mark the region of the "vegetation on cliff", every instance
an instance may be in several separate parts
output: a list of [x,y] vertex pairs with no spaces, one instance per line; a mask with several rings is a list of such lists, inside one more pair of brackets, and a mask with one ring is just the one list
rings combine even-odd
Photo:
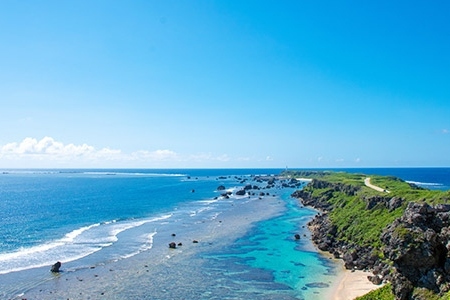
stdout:
[[[450,243],[450,235],[447,229],[450,224],[450,205],[444,205],[450,202],[450,192],[426,190],[394,177],[385,176],[319,171],[296,172],[290,171],[283,174],[294,178],[309,178],[314,179],[302,190],[296,191],[293,196],[299,198],[306,205],[314,207],[322,211],[310,223],[313,240],[321,250],[328,251],[343,259],[347,268],[374,270],[377,279],[392,282],[392,289],[384,288],[376,295],[376,299],[400,299],[429,299],[431,295],[437,299],[447,299],[450,288],[450,255],[446,245]],[[364,180],[370,176],[370,183],[381,188],[381,192],[366,186]],[[421,261],[420,266],[413,261]],[[375,299],[369,295],[367,299]]]

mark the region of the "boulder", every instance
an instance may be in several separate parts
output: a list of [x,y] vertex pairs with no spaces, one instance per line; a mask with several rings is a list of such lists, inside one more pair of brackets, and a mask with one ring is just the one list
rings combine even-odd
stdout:
[[242,196],[246,194],[246,191],[244,190],[240,190],[236,192],[236,195],[238,195]]
[[175,242],[171,242],[170,244],[169,242],[169,248],[174,249],[176,248],[176,243]]
[[56,273],[60,272],[61,262],[57,261],[59,262],[56,262],[53,266],[52,264],[51,271],[52,272]]
[[375,285],[380,285],[382,283],[382,279],[377,275],[373,275],[375,276],[367,276],[368,280],[374,284]]

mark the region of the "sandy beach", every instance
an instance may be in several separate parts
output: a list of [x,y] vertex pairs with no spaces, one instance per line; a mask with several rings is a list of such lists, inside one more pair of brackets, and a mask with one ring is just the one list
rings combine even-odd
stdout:
[[373,290],[378,289],[381,285],[377,286],[370,282],[367,278],[367,276],[374,275],[370,272],[367,272],[359,270],[354,271],[348,270],[343,270],[341,275],[331,292],[330,299],[337,300],[352,300],[369,292]]

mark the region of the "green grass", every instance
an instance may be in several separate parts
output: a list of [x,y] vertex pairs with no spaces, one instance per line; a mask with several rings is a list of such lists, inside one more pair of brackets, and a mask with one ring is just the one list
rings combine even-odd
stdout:
[[[311,194],[312,197],[322,199],[331,204],[332,208],[329,213],[330,220],[338,228],[337,239],[362,246],[381,247],[380,236],[384,228],[402,215],[407,203],[412,201],[417,202],[426,202],[430,204],[446,203],[450,203],[450,191],[445,192],[441,191],[433,191],[415,187],[404,181],[395,177],[374,175],[356,174],[341,172],[321,171],[317,172],[311,171],[303,171],[299,172],[291,171],[282,173],[284,175],[296,178],[305,177],[325,181],[332,184],[355,187],[359,189],[356,195],[349,195],[341,191],[337,191],[331,186],[327,188],[312,188],[310,184],[303,189]],[[388,200],[394,197],[404,199],[402,206],[390,212],[387,206],[380,203],[376,205],[371,209],[367,209],[367,203],[366,199],[375,196],[379,196]],[[382,188],[390,191],[391,193],[379,192],[364,185],[364,178],[371,177],[371,183]]]
[[[362,296],[356,298],[355,300],[395,300],[395,296],[392,292],[392,287],[390,283],[380,288],[372,291]],[[442,296],[437,295],[430,291],[423,288],[416,288],[413,293],[415,299],[438,300],[450,300],[450,292],[445,294]]]
[[387,284],[382,287],[372,291],[367,294],[364,295],[356,298],[355,300],[395,300],[395,298],[393,294],[391,288],[392,290],[391,284]]

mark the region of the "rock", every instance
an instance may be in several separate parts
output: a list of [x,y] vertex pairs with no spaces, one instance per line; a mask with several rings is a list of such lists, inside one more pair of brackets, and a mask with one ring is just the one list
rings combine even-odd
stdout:
[[450,278],[450,267],[448,262],[449,252],[448,245],[450,245],[450,231],[448,227],[448,209],[447,205],[438,205],[434,207],[424,203],[416,203],[410,202],[402,216],[386,227],[381,236],[381,240],[384,245],[384,253],[385,257],[393,262],[395,267],[395,271],[390,278],[393,283],[393,291],[398,299],[409,299],[412,292],[413,287],[422,287],[437,293],[442,292],[448,289],[448,278]]
[[392,277],[391,281],[392,285],[392,292],[394,293],[395,297],[396,300],[406,300],[411,299],[411,295],[413,291],[413,285],[407,279],[400,275],[400,274],[397,273]]
[[61,262],[57,261],[59,262],[56,262],[53,266],[52,264],[51,271],[52,272],[56,273],[60,272]]
[[217,190],[221,191],[226,189],[226,187],[222,185],[221,185],[217,187]]
[[392,211],[402,206],[402,205],[404,201],[402,198],[394,197],[390,199],[388,203],[388,208],[391,212]]
[[236,195],[242,196],[246,194],[246,191],[244,190],[240,190],[236,192]]
[[197,240],[193,240],[193,243],[198,243],[198,241]]
[[176,243],[175,242],[171,242],[170,244],[169,242],[169,248],[174,249],[176,248]]
[[300,238],[301,238],[299,234],[295,234],[294,237],[296,240],[300,240]]
[[368,280],[374,284],[375,285],[380,285],[382,283],[382,279],[377,275],[373,275],[375,276],[367,276]]

